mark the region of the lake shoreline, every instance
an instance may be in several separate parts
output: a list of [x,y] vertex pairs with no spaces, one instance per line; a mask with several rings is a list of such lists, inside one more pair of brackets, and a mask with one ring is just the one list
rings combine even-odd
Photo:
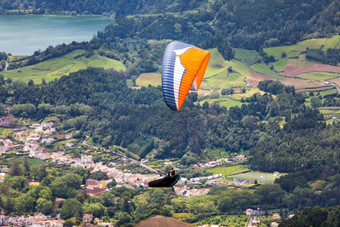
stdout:
[[31,56],[36,51],[44,50],[50,46],[72,43],[73,41],[77,42],[90,41],[97,33],[108,25],[114,22],[113,18],[96,15],[81,15],[77,16],[55,15],[42,15],[30,14],[28,15],[0,15],[0,42],[0,52],[10,53],[14,56]]
[[107,17],[113,19],[112,15],[106,14],[74,14],[70,11],[65,11],[65,13],[61,14],[39,14],[25,11],[18,11],[17,13],[17,10],[13,11],[6,11],[6,10],[2,13],[0,13],[0,16],[27,16],[31,15],[36,16],[43,16],[62,17],[81,17],[85,16],[92,17]]

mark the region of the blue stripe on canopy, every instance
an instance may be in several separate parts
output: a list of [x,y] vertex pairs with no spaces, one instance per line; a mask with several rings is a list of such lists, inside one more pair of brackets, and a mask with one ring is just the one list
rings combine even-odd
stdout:
[[175,41],[168,44],[163,57],[162,72],[162,87],[164,99],[169,108],[173,110],[178,111],[175,99],[174,88],[174,79],[173,81],[174,76],[175,64],[176,56],[177,56],[174,50],[183,49],[189,47],[195,47],[192,45],[187,44],[180,42]]

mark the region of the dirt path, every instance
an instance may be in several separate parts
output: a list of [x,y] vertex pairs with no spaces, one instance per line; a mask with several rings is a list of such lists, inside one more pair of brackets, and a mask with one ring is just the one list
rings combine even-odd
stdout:
[[339,95],[340,93],[340,87],[335,83],[330,82],[335,88],[336,86],[337,92]]
[[252,224],[255,218],[255,216],[251,215],[251,217],[250,217],[248,222],[247,227],[252,227]]
[[9,64],[6,60],[5,65],[4,71],[7,71],[7,69],[9,65]]

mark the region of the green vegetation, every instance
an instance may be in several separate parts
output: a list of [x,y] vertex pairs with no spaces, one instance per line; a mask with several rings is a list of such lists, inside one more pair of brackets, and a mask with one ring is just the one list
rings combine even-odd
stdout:
[[[332,37],[325,40],[324,48],[322,49],[328,50],[326,49],[332,48],[339,49],[340,47],[340,36],[338,35],[336,35]],[[313,48],[315,48],[314,46]]]
[[307,48],[321,48],[322,45],[324,45],[326,39],[308,39],[310,40],[306,40],[298,43],[296,46],[294,50],[297,51],[306,51]]
[[[269,55],[270,57],[270,55],[274,56],[275,59],[278,60],[282,58],[282,52],[286,52],[284,53],[288,54],[292,52],[293,52],[296,46],[294,45],[292,45],[288,46],[284,46],[276,47],[264,48],[263,51]],[[300,53],[299,51],[298,53]]]
[[256,171],[251,171],[249,172],[240,174],[236,174],[231,176],[227,176],[230,178],[236,179],[251,180],[253,181],[258,180],[256,181],[263,184],[267,184],[274,183],[275,179],[279,179],[278,178],[283,175],[281,174],[277,176],[276,176],[272,173],[268,173]]
[[158,73],[142,73],[136,80],[136,85],[139,86],[143,86],[147,87],[149,85],[156,86],[160,86],[161,84],[161,75]]
[[305,73],[297,75],[298,78],[313,80],[325,81],[339,77],[340,77],[340,75],[339,73],[335,73],[319,72],[312,72],[308,73]]
[[240,74],[236,73],[231,73],[229,74],[227,70],[224,71],[219,73],[213,76],[206,79],[205,80],[210,88],[219,89],[237,87],[246,86],[246,84],[243,77]]
[[0,128],[0,138],[4,139],[7,138],[8,138],[8,136],[14,131],[12,129],[2,128]]
[[260,63],[252,65],[251,64],[250,68],[255,71],[260,73],[274,77],[275,78],[282,79],[285,77],[276,74],[274,71],[270,70],[266,64],[263,63],[259,64]]
[[200,225],[216,223],[219,223],[219,225],[231,227],[243,227],[247,226],[248,220],[249,220],[249,216],[245,215],[219,215],[211,217],[210,217],[200,220],[200,222],[194,224]]
[[228,176],[232,175],[249,171],[248,167],[245,165],[234,165],[236,166],[231,166],[223,167],[225,166],[220,167],[216,167],[212,168],[206,170],[206,172],[213,174],[223,174],[224,176]]
[[262,59],[259,55],[257,51],[253,50],[248,50],[236,48],[233,48],[233,50],[235,53],[235,59],[245,63],[248,65],[252,65],[256,63]]
[[76,50],[63,56],[50,59],[40,63],[35,64],[30,66],[26,66],[19,69],[15,69],[4,72],[2,72],[5,78],[10,78],[14,80],[19,79],[26,82],[33,80],[35,84],[42,83],[42,80],[49,81],[59,78],[64,75],[68,75],[73,72],[75,72],[88,67],[102,67],[105,69],[113,69],[117,71],[125,71],[125,66],[119,62],[115,60],[105,57],[97,55],[94,55],[88,58],[82,55],[86,52],[83,50]]

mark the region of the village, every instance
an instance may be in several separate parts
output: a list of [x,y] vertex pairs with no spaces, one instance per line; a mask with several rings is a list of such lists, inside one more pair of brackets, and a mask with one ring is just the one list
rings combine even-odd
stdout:
[[[31,158],[39,159],[43,161],[62,165],[66,165],[72,168],[80,167],[91,170],[91,172],[100,171],[106,173],[109,179],[100,181],[93,179],[88,179],[85,186],[83,185],[81,190],[85,190],[89,196],[100,196],[106,191],[111,190],[106,186],[114,179],[117,183],[116,187],[125,187],[133,189],[140,187],[147,188],[149,181],[161,177],[159,174],[146,174],[132,173],[129,171],[123,171],[116,168],[117,163],[111,162],[107,164],[100,162],[93,162],[93,155],[88,155],[81,153],[81,158],[75,158],[63,151],[48,152],[44,145],[52,143],[56,141],[73,139],[72,132],[62,136],[57,131],[53,122],[43,122],[33,124],[27,127],[12,127],[15,135],[10,138],[0,139],[0,156],[6,154],[6,152],[15,151],[22,148],[23,153],[18,152],[14,153],[21,156],[26,155]],[[210,192],[210,188],[204,185],[242,185],[252,183],[247,181],[228,181],[218,182],[218,180],[223,178],[223,174],[210,175],[212,176],[192,178],[190,179],[182,177],[174,188],[175,193],[180,196],[189,197],[203,195]],[[4,211],[2,211],[0,219],[0,225],[31,226],[61,226],[64,221],[59,216],[52,218],[43,214],[39,214],[28,216],[17,216],[9,217],[4,215]],[[210,168],[232,162],[242,161],[246,158],[244,155],[239,155],[233,158],[220,159],[206,163],[200,163],[194,166],[194,169],[201,169]],[[90,222],[94,222],[100,226],[113,226],[113,223],[106,223],[99,219],[95,219],[89,214],[84,214],[83,223],[89,223],[85,226],[91,226]],[[5,176],[9,171],[9,167],[2,167],[0,170],[0,182],[4,181]],[[5,126],[10,126],[11,117],[7,116],[0,119],[0,125]],[[121,162],[137,161],[122,155]],[[145,164],[149,160],[142,159],[139,164],[150,169]],[[72,148],[74,144],[68,142],[63,145],[68,148]],[[63,202],[63,198],[56,198],[55,203]],[[30,185],[39,185],[39,182],[30,182]],[[163,165],[173,165],[173,162],[167,162]]]

